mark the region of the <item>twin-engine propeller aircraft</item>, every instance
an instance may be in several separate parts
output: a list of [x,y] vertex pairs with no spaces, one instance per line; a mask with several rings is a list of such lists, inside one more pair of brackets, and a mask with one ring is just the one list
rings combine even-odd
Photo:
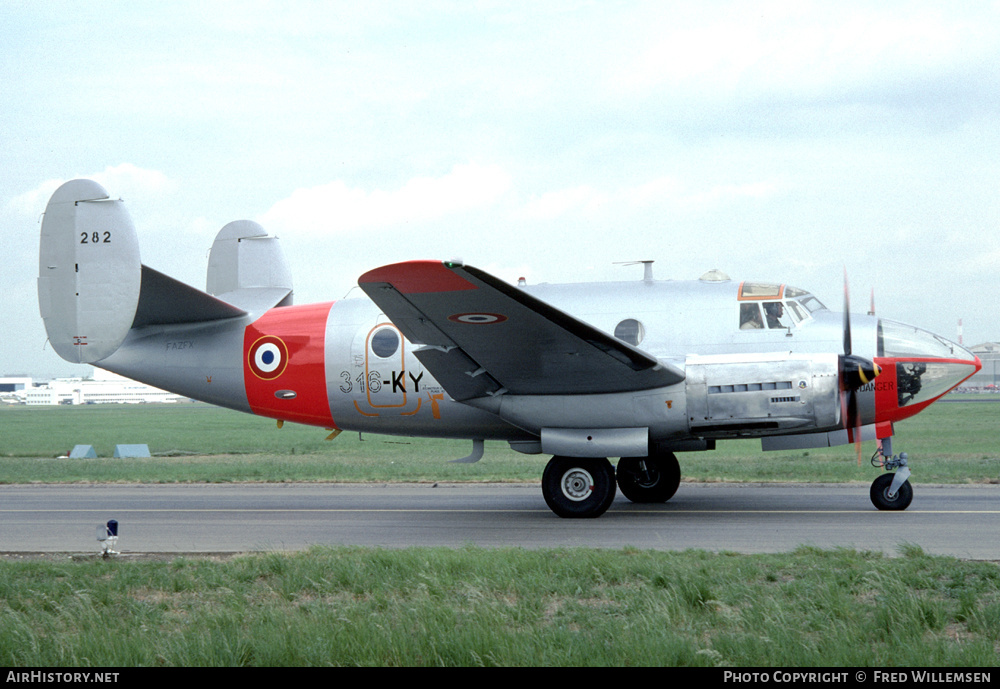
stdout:
[[871,500],[878,509],[904,510],[913,498],[905,453],[892,454],[893,424],[919,412],[981,368],[979,359],[960,346],[924,330],[874,316],[850,316],[846,298],[843,316],[829,311],[809,292],[785,285],[733,281],[714,270],[695,282],[654,281],[647,264],[645,279],[619,283],[513,286],[461,262],[417,261],[387,265],[362,274],[357,282],[367,296],[309,305],[292,305],[292,280],[277,240],[252,221],[236,221],[221,228],[210,251],[206,292],[196,289],[141,264],[135,230],[123,204],[91,180],[75,180],[62,185],[50,199],[41,225],[39,306],[53,349],[68,361],[92,364],[160,388],[233,409],[334,430],[473,440],[469,463],[482,457],[485,440],[502,440],[519,452],[553,454],[543,473],[542,490],[547,505],[562,517],[596,517],[609,508],[618,488],[633,502],[664,502],[674,495],[681,477],[675,452],[713,449],[719,439],[758,438],[766,451],[823,447],[879,439],[873,463],[887,470],[872,483]]

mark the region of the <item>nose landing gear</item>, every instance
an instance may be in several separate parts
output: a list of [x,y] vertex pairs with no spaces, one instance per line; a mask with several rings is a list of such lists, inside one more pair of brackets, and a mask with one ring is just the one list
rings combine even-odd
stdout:
[[872,465],[894,473],[882,474],[872,482],[870,493],[870,497],[873,504],[877,509],[897,511],[906,510],[913,498],[913,489],[908,480],[911,472],[908,466],[906,453],[901,453],[897,456],[892,456],[891,437],[882,439],[882,445],[871,458]]

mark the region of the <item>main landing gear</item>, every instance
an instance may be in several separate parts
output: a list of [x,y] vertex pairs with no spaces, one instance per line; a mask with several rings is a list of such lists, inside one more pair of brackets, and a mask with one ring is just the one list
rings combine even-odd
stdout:
[[675,493],[679,485],[681,476],[679,464],[674,454],[670,452],[645,457],[633,458],[620,458],[617,469],[617,481],[622,493],[631,501],[637,503],[660,503],[668,501]]
[[877,509],[898,511],[905,510],[911,503],[913,496],[913,490],[908,478],[911,472],[907,464],[907,453],[901,453],[897,456],[892,455],[891,437],[882,440],[882,445],[871,458],[872,465],[895,473],[887,473],[881,475],[873,481],[870,491],[870,497],[873,504]]
[[542,483],[543,496],[550,509],[562,518],[591,518],[600,516],[609,508],[615,497],[616,485],[629,500],[639,503],[665,502],[674,495],[680,483],[680,469],[675,454],[667,452],[645,457],[621,458],[616,471],[607,458],[578,458],[555,456],[549,461],[543,474]]

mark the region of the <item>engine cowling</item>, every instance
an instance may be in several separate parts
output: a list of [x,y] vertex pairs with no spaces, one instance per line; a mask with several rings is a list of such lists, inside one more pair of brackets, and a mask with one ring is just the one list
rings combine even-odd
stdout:
[[839,381],[839,357],[835,354],[796,354],[781,352],[766,354],[749,354],[688,357],[686,365],[686,392],[689,427],[692,434],[712,438],[741,437],[757,437],[795,431],[804,432],[830,430],[841,426],[841,411]]

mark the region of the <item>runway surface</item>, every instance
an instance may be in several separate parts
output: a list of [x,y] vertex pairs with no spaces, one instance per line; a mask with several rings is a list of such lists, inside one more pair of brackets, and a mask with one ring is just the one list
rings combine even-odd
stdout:
[[545,506],[539,485],[399,484],[359,485],[337,484],[59,485],[0,485],[0,552],[99,552],[95,528],[112,518],[120,522],[119,550],[123,553],[189,553],[299,550],[313,545],[414,546],[555,547],[636,548],[670,550],[699,549],[747,553],[787,552],[801,545],[855,548],[897,554],[901,544],[917,544],[930,554],[1000,561],[1000,486],[915,486],[914,502],[906,512],[877,512],[869,501],[867,485],[784,485],[683,483],[672,501],[661,505],[634,505],[619,495],[611,509],[599,519],[569,520],[558,518]]

